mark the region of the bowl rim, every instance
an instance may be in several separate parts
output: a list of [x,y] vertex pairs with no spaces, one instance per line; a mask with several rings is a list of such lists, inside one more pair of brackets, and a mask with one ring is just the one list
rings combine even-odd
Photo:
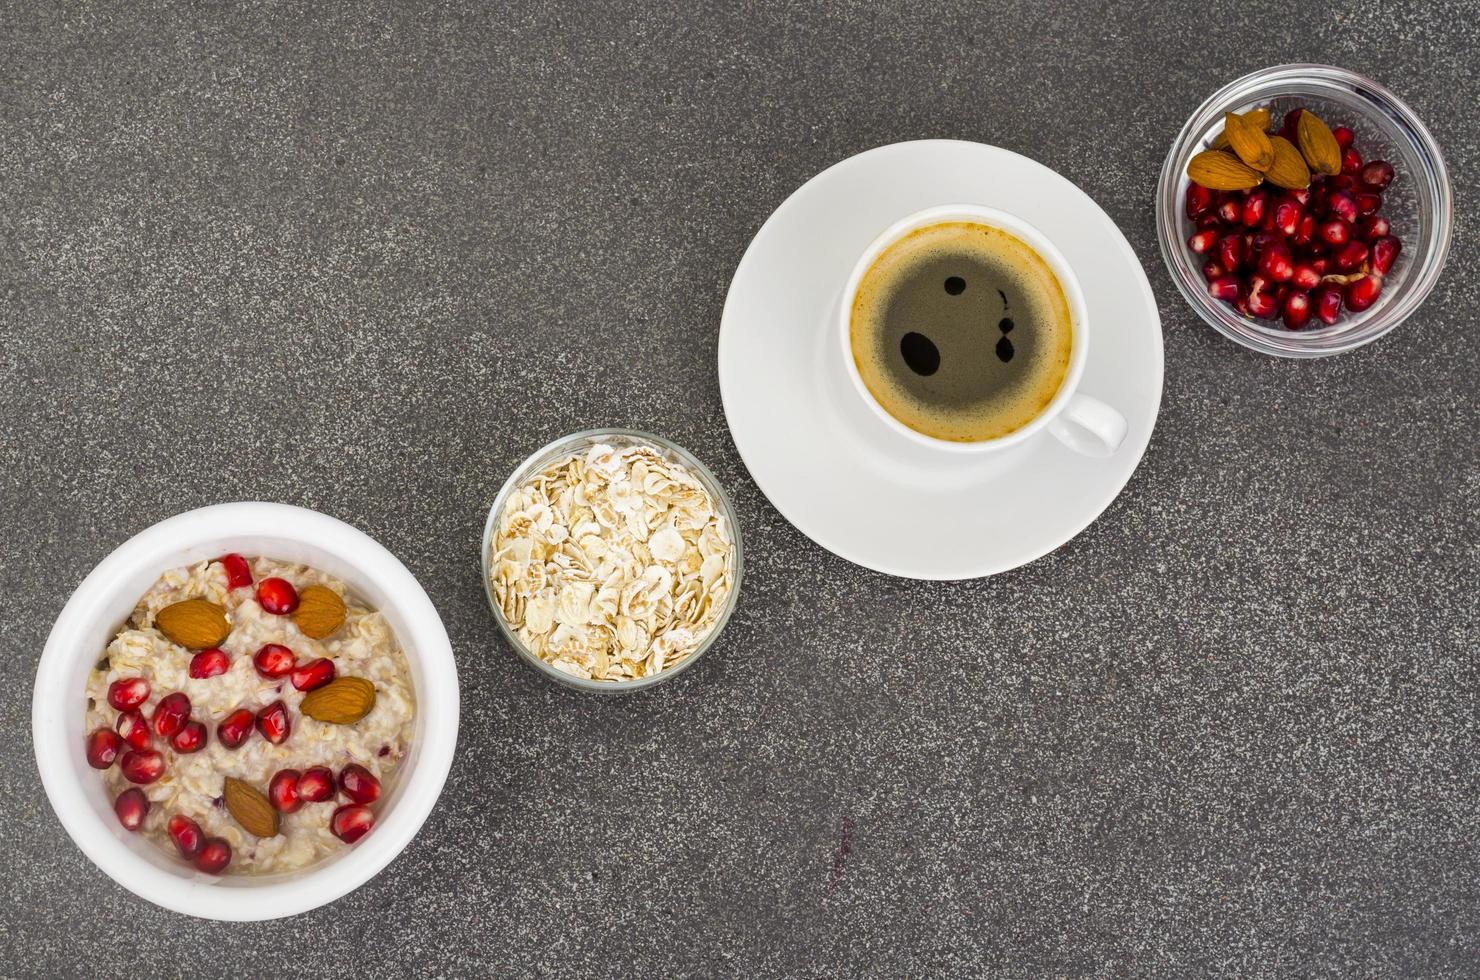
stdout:
[[[1249,349],[1276,356],[1301,359],[1331,356],[1362,347],[1388,334],[1409,318],[1433,291],[1444,268],[1453,236],[1454,214],[1452,182],[1439,144],[1413,108],[1376,80],[1338,66],[1313,63],[1289,63],[1262,68],[1239,77],[1220,87],[1194,109],[1172,142],[1163,163],[1156,188],[1155,205],[1159,247],[1167,270],[1178,291],[1198,316],[1224,336]],[[1404,129],[1427,163],[1425,177],[1434,198],[1433,227],[1423,267],[1414,267],[1411,280],[1391,304],[1378,304],[1335,334],[1324,333],[1332,327],[1285,334],[1258,328],[1258,324],[1235,326],[1236,317],[1214,306],[1201,288],[1192,289],[1181,272],[1180,200],[1185,176],[1175,164],[1180,156],[1192,146],[1200,130],[1195,121],[1211,110],[1249,101],[1253,89],[1281,83],[1308,80],[1344,87],[1375,110],[1386,114]],[[1381,329],[1363,332],[1362,327],[1381,313],[1389,317]],[[1330,341],[1319,346],[1310,345],[1310,341]]]
[[[731,497],[709,468],[691,452],[672,440],[646,431],[619,427],[603,427],[575,431],[552,440],[539,447],[518,464],[501,487],[489,509],[480,543],[480,573],[486,598],[495,622],[508,645],[526,665],[561,685],[588,693],[603,694],[631,693],[658,685],[686,671],[712,647],[724,630],[738,604],[744,573],[742,534]],[[695,651],[677,665],[650,676],[628,681],[598,681],[573,676],[557,669],[527,650],[506,622],[495,598],[489,573],[490,548],[496,524],[509,495],[529,474],[536,462],[547,455],[573,447],[581,441],[613,436],[650,443],[675,454],[700,477],[719,502],[720,509],[728,521],[733,548],[734,579],[724,607],[710,632]]]
[[[203,918],[230,921],[255,921],[300,914],[340,898],[377,874],[409,844],[435,806],[450,770],[458,735],[459,693],[456,667],[446,629],[428,595],[408,569],[388,550],[354,526],[305,508],[270,502],[243,501],[206,506],[160,521],[129,538],[98,563],[71,595],[55,622],[38,664],[33,692],[32,730],[36,761],[46,795],[68,835],[98,868],[127,890],[165,909]],[[94,628],[121,588],[117,583],[145,571],[165,572],[182,548],[245,535],[297,541],[354,562],[368,578],[384,588],[408,635],[397,640],[421,664],[424,684],[416,688],[417,711],[425,720],[417,757],[398,790],[396,804],[377,825],[375,832],[335,859],[256,884],[246,884],[247,876],[182,876],[151,864],[114,833],[85,795],[70,751],[81,743],[81,719],[75,717],[67,691],[77,659],[97,653],[80,642],[80,634]]]

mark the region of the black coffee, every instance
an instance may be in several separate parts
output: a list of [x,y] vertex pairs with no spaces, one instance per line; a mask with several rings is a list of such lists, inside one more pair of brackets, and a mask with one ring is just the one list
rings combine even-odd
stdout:
[[916,229],[886,248],[863,274],[849,317],[853,358],[870,393],[892,416],[916,431],[946,441],[977,442],[1007,435],[1036,418],[1055,396],[1067,373],[1072,345],[1072,318],[1061,284],[1048,264],[1026,243],[1006,231],[975,222],[956,221]]

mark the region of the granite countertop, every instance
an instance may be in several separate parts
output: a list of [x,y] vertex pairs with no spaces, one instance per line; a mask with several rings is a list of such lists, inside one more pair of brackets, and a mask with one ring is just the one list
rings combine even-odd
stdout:
[[[922,2],[611,5],[202,5],[13,5],[0,40],[0,507],[0,682],[0,815],[9,898],[0,914],[0,975],[267,975],[291,962],[308,975],[784,976],[1474,976],[1480,973],[1480,735],[1477,258],[1476,18],[1474,4],[1118,4]],[[716,383],[715,344],[727,283],[751,235],[797,185],[839,159],[883,143],[933,135],[998,143],[1045,162],[1084,188],[1119,223],[1147,270],[1165,321],[1166,389],[1152,446],[1124,493],[1088,531],[1045,559],[991,580],[946,584],[891,580],[824,553],[785,521],[753,485],[729,438]],[[461,739],[446,792],[419,836],[382,874],[343,900],[292,921],[231,925],[167,914],[140,901],[96,870],[65,835],[39,788],[30,741],[30,683],[46,634],[70,591],[116,544],[159,519],[206,503],[251,498],[300,503],[359,525],[407,562],[445,617],[462,675]],[[1426,118],[1451,164],[1459,217],[1447,272],[1420,314],[1380,343],[1331,360],[1297,363],[1246,353],[1199,322],[1174,291],[1156,250],[1151,191],[1168,144],[1192,109],[1216,87],[1259,66],[1301,60],[1333,62],[1382,80]],[[746,590],[723,640],[692,672],[641,696],[603,700],[560,689],[521,665],[497,636],[479,584],[475,550],[488,503],[515,463],[552,436],[607,423],[656,430],[693,449],[733,492],[748,545]]]

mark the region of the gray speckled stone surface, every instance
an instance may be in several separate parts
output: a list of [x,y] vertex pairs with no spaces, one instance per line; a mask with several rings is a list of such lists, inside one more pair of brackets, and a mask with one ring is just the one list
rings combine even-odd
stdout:
[[[564,975],[1475,975],[1480,972],[1480,853],[1477,387],[1477,6],[1280,4],[987,4],[945,0],[903,4],[437,6],[419,13],[381,2],[308,13],[293,5],[10,4],[0,32],[0,507],[1,838],[8,889],[0,924],[0,974],[304,973]],[[927,136],[975,138],[1022,151],[1065,173],[1109,210],[1143,260],[1163,311],[1168,371],[1160,424],[1139,473],[1098,523],[1055,555],[988,582],[933,584],[891,580],[823,554],[776,513],[749,480],[728,436],[715,379],[715,341],[726,284],[750,236],[794,187],[835,160],[880,143]],[[404,559],[436,600],[456,647],[464,694],[461,741],[446,793],[419,837],[384,873],[344,900],[294,921],[230,926],[167,914],[139,902],[92,867],[64,834],[38,788],[29,738],[31,673],[68,591],[120,541],[191,506],[242,497],[301,503],[358,524]],[[1254,67],[1291,60],[1334,61],[1382,79],[1426,117],[1451,162],[1460,219],[1447,275],[1420,315],[1379,344],[1329,361],[1292,364],[1243,352],[1198,322],[1173,291],[1155,248],[1151,187],[1167,146],[1186,115],[1214,88]],[[498,640],[477,580],[476,539],[494,491],[517,461],[551,436],[601,423],[662,431],[701,454],[735,493],[749,547],[746,592],[724,640],[702,665],[670,685],[631,699],[592,699],[557,688],[522,666]]]

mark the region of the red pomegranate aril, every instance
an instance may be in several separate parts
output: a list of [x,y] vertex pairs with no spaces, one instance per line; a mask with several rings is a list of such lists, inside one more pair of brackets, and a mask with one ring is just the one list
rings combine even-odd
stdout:
[[253,580],[249,564],[245,558],[239,554],[233,553],[227,553],[216,560],[222,565],[227,577],[227,586],[228,590],[251,585]]
[[90,732],[86,739],[85,746],[86,757],[90,766],[96,769],[105,770],[112,766],[123,746],[123,741],[117,732],[107,728],[100,728]]
[[1214,192],[1194,182],[1189,182],[1185,196],[1186,214],[1189,219],[1195,219],[1209,211],[1213,206]]
[[1346,191],[1338,191],[1331,195],[1327,203],[1327,211],[1331,216],[1353,223],[1359,216],[1359,211],[1357,203],[1353,194]]
[[1258,256],[1270,247],[1283,244],[1283,237],[1274,232],[1259,232],[1248,237],[1248,243],[1246,247],[1246,253]]
[[1219,204],[1216,212],[1220,220],[1227,225],[1233,225],[1239,223],[1241,211],[1240,201],[1235,197],[1230,197]]
[[202,872],[212,874],[220,874],[230,863],[232,856],[231,848],[228,842],[218,837],[212,837],[204,840],[194,862],[197,869]]
[[1321,278],[1321,273],[1316,270],[1313,265],[1308,262],[1297,262],[1294,267],[1292,282],[1297,289],[1308,291],[1319,285]]
[[122,826],[129,831],[137,831],[142,825],[150,807],[150,802],[141,789],[131,788],[121,792],[114,802],[114,810]]
[[218,724],[217,731],[218,740],[227,748],[234,749],[240,746],[250,735],[253,729],[255,718],[252,712],[244,707],[232,712]]
[[1284,299],[1282,305],[1284,325],[1291,330],[1301,330],[1309,320],[1311,312],[1311,302],[1308,293],[1297,290],[1289,293]]
[[304,802],[323,802],[332,798],[335,791],[335,782],[332,772],[326,767],[313,767],[304,771],[297,781],[297,797]]
[[1317,317],[1324,323],[1328,325],[1335,324],[1339,319],[1342,307],[1342,297],[1339,289],[1332,287],[1324,287],[1313,293],[1313,303]]
[[1341,161],[1341,174],[1348,176],[1354,176],[1363,169],[1363,159],[1360,153],[1351,146],[1343,150]]
[[269,783],[267,795],[275,809],[283,813],[292,813],[301,808],[303,801],[299,795],[298,789],[302,774],[296,769],[285,769],[274,774]]
[[162,738],[169,738],[178,732],[191,717],[191,703],[188,697],[181,692],[174,692],[164,697],[155,708],[152,716],[153,730]]
[[293,670],[291,674],[291,683],[295,689],[305,692],[313,690],[326,684],[334,679],[336,675],[336,669],[333,662],[325,658],[318,658],[303,665]]
[[205,679],[223,674],[229,670],[230,662],[226,653],[218,648],[210,648],[198,652],[192,657],[188,669],[189,677],[197,679]]
[[1227,275],[1227,271],[1216,261],[1211,259],[1204,263],[1202,270],[1205,280],[1210,283],[1215,280]]
[[1388,234],[1374,239],[1371,246],[1371,259],[1372,271],[1380,275],[1387,275],[1401,250],[1401,240]]
[[108,703],[117,710],[126,711],[142,705],[148,698],[151,692],[151,686],[145,678],[135,677],[115,680],[109,686],[107,693]]
[[1244,248],[1241,236],[1232,233],[1218,240],[1216,258],[1221,265],[1231,273],[1237,270],[1241,266],[1244,256]]
[[346,804],[335,810],[331,818],[331,830],[335,836],[348,843],[353,843],[370,831],[374,824],[374,814],[367,806],[356,804]]
[[165,767],[164,759],[160,752],[148,749],[134,749],[125,753],[119,763],[121,773],[131,782],[142,784],[152,783],[163,774]]
[[1324,256],[1319,256],[1312,259],[1310,264],[1317,272],[1323,276],[1327,274],[1330,270],[1330,259]]
[[1188,246],[1194,253],[1203,254],[1207,252],[1212,248],[1218,237],[1217,231],[1212,230],[1204,230],[1194,233],[1188,240]]
[[117,732],[128,745],[136,749],[147,749],[153,742],[151,730],[140,711],[136,710],[122,712],[117,720],[116,725]]
[[1339,146],[1343,151],[1352,147],[1355,139],[1355,135],[1353,130],[1346,126],[1338,126],[1331,130]]
[[1343,272],[1350,272],[1358,269],[1367,258],[1369,251],[1367,244],[1354,240],[1349,242],[1336,252],[1333,258],[1336,268]]
[[1209,212],[1195,219],[1194,224],[1197,229],[1202,230],[1208,229],[1221,230],[1223,223],[1216,213]]
[[286,707],[282,701],[278,700],[258,711],[255,721],[257,729],[262,736],[274,745],[281,744],[291,735],[291,722]]
[[1262,188],[1256,188],[1248,193],[1243,202],[1241,212],[1241,220],[1244,225],[1251,228],[1259,225],[1263,219],[1268,202],[1268,193]]
[[1333,218],[1322,223],[1317,230],[1318,236],[1327,243],[1334,246],[1345,245],[1351,238],[1351,227],[1347,222],[1337,218]]
[[1260,318],[1272,318],[1278,313],[1278,304],[1275,298],[1268,289],[1268,283],[1262,276],[1256,275],[1249,278],[1247,290],[1243,297],[1247,305],[1250,315]]
[[1304,110],[1300,108],[1295,108],[1287,112],[1278,135],[1295,143],[1298,131],[1298,120]]
[[1294,276],[1294,266],[1290,250],[1284,244],[1272,244],[1263,250],[1260,256],[1259,269],[1262,275],[1269,280],[1278,283],[1287,282]]
[[380,796],[381,788],[379,780],[363,766],[351,763],[342,769],[339,776],[338,785],[348,798],[358,804],[369,804],[375,802]]
[[269,613],[279,615],[286,615],[291,613],[297,608],[299,600],[297,592],[293,585],[286,580],[278,577],[269,577],[258,583],[256,595],[260,606]]
[[1310,243],[1314,236],[1316,224],[1315,219],[1312,215],[1304,215],[1300,220],[1296,231],[1290,238],[1291,245],[1304,246]]
[[1357,186],[1356,178],[1352,175],[1348,174],[1341,174],[1331,178],[1327,185],[1328,195],[1340,192],[1351,192],[1355,190]]
[[1382,206],[1382,197],[1379,193],[1359,191],[1353,195],[1360,216],[1368,216],[1376,212]]
[[274,679],[287,675],[296,668],[296,658],[292,650],[283,645],[271,643],[261,647],[253,657],[253,663],[257,672],[265,678]]
[[176,814],[167,821],[167,831],[181,857],[191,861],[200,851],[204,841],[204,835],[198,824],[192,819],[181,814]]
[[1368,274],[1347,285],[1344,296],[1346,306],[1356,312],[1361,312],[1371,307],[1379,297],[1382,286],[1381,277]]
[[1288,237],[1296,234],[1303,215],[1303,210],[1300,204],[1292,200],[1283,200],[1276,204],[1273,214],[1275,227],[1279,232]]
[[1287,196],[1292,199],[1303,208],[1310,204],[1311,198],[1311,192],[1309,188],[1300,188],[1287,191]]
[[1380,191],[1390,185],[1395,176],[1395,170],[1391,164],[1383,160],[1374,160],[1367,163],[1361,169],[1359,177],[1361,184],[1371,189]]
[[1216,300],[1231,301],[1239,297],[1240,289],[1240,280],[1235,276],[1224,276],[1210,282],[1208,288],[1209,295]]
[[171,745],[177,753],[184,754],[194,753],[204,748],[208,741],[208,731],[203,723],[193,720],[188,722],[170,738]]
[[1358,227],[1357,231],[1358,235],[1370,243],[1377,238],[1391,234],[1391,225],[1388,219],[1379,215],[1374,215],[1365,219]]

